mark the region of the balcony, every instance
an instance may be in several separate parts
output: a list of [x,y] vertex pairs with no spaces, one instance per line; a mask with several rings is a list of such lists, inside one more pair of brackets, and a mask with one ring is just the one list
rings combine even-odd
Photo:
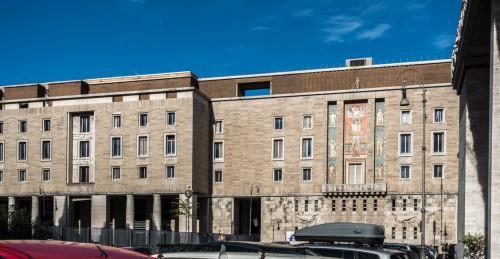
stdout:
[[373,184],[326,184],[322,186],[322,191],[323,195],[330,196],[378,196],[382,195],[383,196],[387,194],[387,183],[375,183]]

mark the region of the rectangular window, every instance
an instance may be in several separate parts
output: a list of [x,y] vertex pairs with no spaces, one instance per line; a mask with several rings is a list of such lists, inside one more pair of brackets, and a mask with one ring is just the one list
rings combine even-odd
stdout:
[[283,175],[282,174],[282,169],[274,169],[273,172],[273,181],[276,182],[281,182],[282,180]]
[[223,181],[223,172],[221,171],[215,171],[214,174],[214,182],[217,183],[222,183]]
[[51,176],[50,169],[43,169],[42,172],[42,180],[43,182],[47,182],[51,180]]
[[410,110],[402,110],[401,112],[400,123],[403,124],[411,124],[412,122],[412,115]]
[[356,202],[356,200],[352,200],[352,211],[356,211],[357,207]]
[[80,166],[79,169],[79,182],[82,183],[89,183],[90,181],[90,167],[88,166]]
[[166,168],[166,175],[167,179],[174,179],[175,177],[175,167],[172,165],[167,165]]
[[51,120],[49,119],[43,119],[42,122],[42,128],[43,132],[50,132],[51,130]]
[[378,211],[378,201],[376,198],[374,201],[374,211]]
[[347,203],[346,200],[342,200],[342,211],[346,211],[346,207]]
[[365,200],[367,199],[363,200],[363,211],[367,211],[367,200]]
[[18,161],[26,161],[27,159],[27,142],[25,141],[19,141],[18,144]]
[[296,214],[299,210],[299,204],[297,199],[295,199],[294,201],[295,205],[294,203],[295,206],[294,206]]
[[168,156],[175,156],[176,154],[176,136],[174,135],[165,135],[165,155]]
[[312,116],[310,115],[306,115],[304,116],[303,117],[302,124],[302,128],[305,129],[311,129],[312,127]]
[[351,163],[353,164],[349,164],[348,169],[348,184],[361,184],[363,183],[362,164],[358,163]]
[[400,178],[403,179],[410,179],[410,166],[406,165],[404,165],[400,167]]
[[0,142],[0,162],[4,162],[4,142]]
[[138,170],[139,171],[138,174],[138,178],[141,179],[147,179],[147,167],[145,166],[140,166]]
[[302,138],[301,148],[302,150],[301,155],[302,153],[302,158],[312,158],[313,156],[313,142],[312,138],[308,138]]
[[309,202],[308,200],[305,200],[305,205],[304,203],[305,207],[304,205],[305,212],[308,212],[308,208]]
[[318,212],[319,210],[319,201],[317,200],[315,200],[315,212]]
[[166,121],[167,121],[167,125],[175,125],[176,123],[176,116],[175,112],[167,112],[167,116]]
[[82,133],[86,133],[90,132],[90,116],[86,115],[82,115],[81,117],[80,115],[80,132]]
[[142,113],[140,114],[139,115],[139,126],[144,127],[148,125],[148,114],[146,113]]
[[336,200],[332,200],[332,205],[331,209],[333,212],[336,211]]
[[405,199],[403,199],[403,205],[402,203],[403,209],[403,211],[406,211],[407,205],[407,200]]
[[50,160],[51,158],[51,141],[49,140],[42,140],[41,151],[41,159],[44,160]]
[[407,232],[406,227],[403,227],[403,237],[401,238],[406,239],[407,237]]
[[442,108],[438,108],[434,109],[434,122],[436,123],[440,123],[444,122],[444,109]]
[[27,122],[24,120],[20,121],[19,122],[19,132],[22,133],[27,132]]
[[4,175],[3,170],[0,170],[0,183],[4,181]]
[[416,227],[414,227],[414,232],[413,230],[414,234],[413,237],[414,235],[414,239],[417,239],[418,235],[418,228]]
[[215,121],[214,126],[214,132],[217,133],[223,133],[223,121],[222,121],[218,120],[220,121]]
[[112,180],[120,180],[121,178],[121,168],[119,167],[112,167]]
[[396,211],[396,199],[391,199],[392,211]]
[[283,128],[283,117],[275,117],[274,120],[274,129],[277,130],[282,130]]
[[121,115],[117,114],[114,114],[113,117],[113,128],[120,128],[121,126]]
[[413,210],[416,211],[418,210],[418,199],[414,199],[413,202],[414,207]]
[[122,147],[121,141],[121,137],[112,137],[111,140],[111,157],[121,157]]
[[284,140],[282,139],[273,139],[273,159],[277,160],[281,160],[284,159]]
[[302,171],[302,180],[305,181],[311,181],[312,179],[312,177],[311,168],[303,168]]
[[27,180],[27,174],[26,170],[19,170],[19,182],[26,182]]
[[224,160],[223,151],[223,142],[217,141],[218,142],[214,142],[213,151],[214,161],[219,162],[223,161]]
[[143,157],[148,156],[148,148],[149,144],[148,141],[148,136],[138,136],[137,154],[139,157]]
[[411,155],[412,150],[411,148],[412,144],[411,135],[410,133],[400,133],[399,138],[399,154],[402,155]]
[[436,178],[442,178],[443,176],[443,165],[434,165],[433,168],[434,168],[433,173],[433,177]]
[[90,156],[90,142],[88,141],[80,141],[79,156],[81,158],[89,158]]
[[393,227],[391,229],[391,238],[394,239],[396,238],[396,229],[397,228]]
[[4,123],[2,122],[0,122],[0,134],[3,134],[4,132]]
[[433,132],[432,135],[433,138],[432,147],[433,154],[444,154],[445,152],[445,133],[443,132]]

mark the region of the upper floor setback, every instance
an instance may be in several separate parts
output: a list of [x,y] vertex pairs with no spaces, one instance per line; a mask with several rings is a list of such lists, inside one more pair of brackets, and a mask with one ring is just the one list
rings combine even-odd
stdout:
[[198,90],[211,99],[218,98],[244,98],[249,96],[290,94],[375,88],[399,86],[398,75],[406,69],[416,69],[424,75],[425,84],[451,84],[451,60],[433,60],[435,61],[414,62],[335,68],[295,71],[261,74],[205,78],[199,78],[191,72],[182,72],[116,77],[69,81],[7,86],[0,87],[0,104],[13,104],[10,108],[24,108],[39,107],[30,103],[39,100],[47,100],[42,106],[52,106],[51,101],[72,98],[90,98],[94,96],[112,96],[114,101],[123,101],[124,95],[134,93],[138,95],[138,100],[148,100],[150,94],[163,89],[169,92],[167,98],[176,97],[175,89],[189,88]]

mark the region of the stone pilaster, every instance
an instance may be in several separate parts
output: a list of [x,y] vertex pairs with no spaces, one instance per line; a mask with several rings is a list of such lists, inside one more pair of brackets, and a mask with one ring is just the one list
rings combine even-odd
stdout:
[[34,221],[39,218],[39,201],[38,196],[31,196],[32,200],[31,217],[32,221]]
[[54,204],[53,209],[54,209],[53,213],[54,217],[53,218],[54,222],[54,226],[65,227],[69,226],[68,225],[68,218],[69,212],[68,197],[66,196],[54,196]]
[[161,196],[158,194],[154,194],[153,197],[153,208],[152,225],[153,231],[157,231],[161,230]]
[[134,229],[134,196],[132,195],[127,195],[126,198],[126,228],[129,229]]

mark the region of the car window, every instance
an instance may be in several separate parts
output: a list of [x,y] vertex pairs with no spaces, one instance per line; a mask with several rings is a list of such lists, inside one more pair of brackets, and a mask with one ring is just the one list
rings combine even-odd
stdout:
[[404,254],[394,254],[390,256],[390,259],[405,259],[405,258]]
[[347,259],[354,259],[354,252],[352,251],[343,251],[343,255],[342,258]]
[[330,249],[314,248],[313,251],[322,256],[335,257],[342,258],[342,254],[343,254],[341,250]]
[[358,252],[358,259],[380,259],[380,257],[379,256],[375,254],[362,252]]

